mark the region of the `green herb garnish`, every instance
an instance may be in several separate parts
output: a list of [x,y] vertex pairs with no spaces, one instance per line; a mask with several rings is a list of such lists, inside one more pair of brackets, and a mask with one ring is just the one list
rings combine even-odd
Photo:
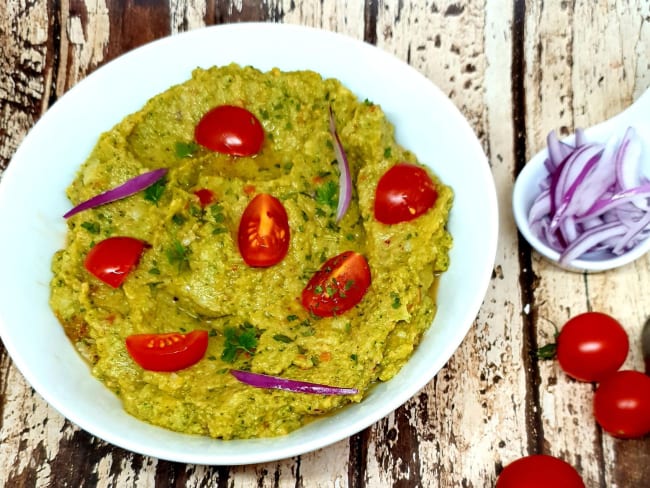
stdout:
[[245,323],[235,327],[227,327],[224,329],[225,343],[221,358],[224,362],[233,363],[240,352],[246,352],[253,355],[258,343],[258,338],[261,332],[256,327],[249,323]]
[[175,154],[177,158],[181,158],[191,157],[199,149],[199,145],[194,142],[185,143],[187,142],[177,142],[175,145]]
[[281,334],[277,334],[273,336],[273,339],[279,342],[285,343],[289,343],[293,342],[293,339],[285,335]]
[[332,181],[328,181],[320,186],[316,190],[316,201],[321,205],[336,209],[338,205],[338,188],[336,183]]
[[170,264],[178,266],[178,270],[181,271],[189,268],[189,259],[190,249],[182,244],[179,240],[175,240],[170,248],[166,249],[166,255]]
[[89,221],[84,221],[86,222],[81,223],[81,227],[88,231],[89,233],[94,234],[99,234],[100,230],[100,226],[98,223]]
[[162,178],[155,183],[144,190],[144,199],[153,203],[158,204],[164,192],[165,187],[167,182],[165,178]]

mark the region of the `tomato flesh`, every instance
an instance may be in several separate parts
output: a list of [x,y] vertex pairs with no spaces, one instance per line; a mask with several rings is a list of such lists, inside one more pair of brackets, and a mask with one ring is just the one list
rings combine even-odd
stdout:
[[626,332],[618,321],[606,314],[598,312],[586,312],[570,319],[563,327],[557,339],[557,358],[561,368],[570,376],[580,381],[591,382],[599,381],[619,369],[626,359],[629,349],[629,340]]
[[144,251],[148,244],[141,240],[130,237],[120,236],[114,236],[101,241],[91,248],[86,257],[84,263],[86,270],[105,283],[114,288],[118,288],[124,281],[128,275],[138,263]]
[[415,219],[425,213],[435,205],[437,194],[433,181],[424,168],[408,163],[399,163],[385,172],[380,179],[376,189],[374,207],[374,215],[377,220],[385,224],[395,224]]
[[187,368],[195,364],[204,357],[208,344],[208,332],[203,330],[196,330],[187,334],[177,333],[151,334],[140,334],[128,336],[126,340],[126,347],[129,354],[136,363],[146,370],[161,372],[171,372]]
[[516,460],[506,466],[497,479],[496,488],[547,488],[551,487],[574,488],[584,488],[585,484],[575,468],[563,460],[552,456],[539,454],[527,456]]
[[371,275],[369,266],[365,257],[355,251],[346,251],[327,260],[313,276],[303,290],[301,300],[304,307],[313,314],[320,317],[329,317],[341,314],[356,306],[363,298],[371,282]]
[[199,200],[200,205],[203,207],[207,206],[211,204],[215,201],[215,197],[213,192],[209,189],[206,188],[202,188],[195,191],[194,192],[195,195]]
[[594,395],[594,415],[599,425],[607,432],[616,437],[623,438],[638,438],[650,433],[650,377],[638,371],[624,370],[614,373],[602,380]]
[[230,105],[221,105],[210,110],[203,116],[195,128],[195,139],[197,143],[213,151],[234,156],[251,156],[257,154],[260,150],[264,141],[264,129],[256,116],[249,111],[241,107]]
[[248,265],[254,267],[268,267],[279,263],[287,254],[290,241],[290,231],[287,213],[282,203],[276,198],[269,194],[258,194],[246,207],[240,221],[238,231],[238,245],[241,256]]

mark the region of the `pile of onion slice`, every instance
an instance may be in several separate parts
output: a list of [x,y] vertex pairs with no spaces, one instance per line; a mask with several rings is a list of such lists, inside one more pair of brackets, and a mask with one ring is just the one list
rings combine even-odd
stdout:
[[246,371],[233,369],[229,371],[239,381],[254,387],[270,389],[277,389],[300,393],[328,395],[354,395],[358,393],[358,390],[354,388],[344,388],[331,386],[288,379],[280,377],[254,373]]
[[124,183],[118,186],[93,197],[79,204],[64,214],[64,218],[68,218],[82,211],[109,203],[132,195],[152,185],[163,177],[167,172],[167,168],[160,168],[137,176],[128,180]]
[[345,214],[349,206],[352,195],[352,183],[349,165],[346,154],[343,147],[336,129],[333,110],[331,106],[329,108],[329,129],[334,141],[334,148],[340,174],[339,183],[339,196],[336,217],[336,221],[339,222]]
[[577,258],[620,255],[633,248],[650,236],[650,181],[641,172],[642,145],[634,128],[629,127],[621,138],[613,137],[605,143],[588,142],[583,131],[576,131],[574,146],[560,141],[553,130],[547,137],[548,157],[545,162],[549,175],[540,183],[541,192],[533,202],[528,215],[531,230],[545,243],[560,253],[560,263],[567,263]]

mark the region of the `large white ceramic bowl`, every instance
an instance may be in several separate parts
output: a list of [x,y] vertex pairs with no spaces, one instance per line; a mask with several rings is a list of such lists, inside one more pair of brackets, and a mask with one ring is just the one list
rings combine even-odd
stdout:
[[[173,461],[203,464],[234,465],[276,460],[315,450],[359,432],[399,407],[429,382],[457,349],[477,315],[491,276],[497,241],[497,208],[495,188],[486,157],[470,126],[448,98],[420,73],[384,51],[341,35],[302,27],[276,24],[237,24],[202,29],[156,41],[131,52],[98,69],[58,100],[33,128],[15,154],[0,184],[0,333],[4,344],[19,370],[39,394],[65,417],[97,437],[131,451]],[[396,127],[396,137],[453,188],[456,196],[448,227],[455,240],[450,267],[440,281],[438,314],[415,354],[395,378],[374,388],[362,402],[308,425],[282,438],[224,441],[175,433],[143,423],[125,413],[118,399],[91,375],[88,367],[77,354],[48,306],[51,255],[63,246],[66,227],[62,215],[69,207],[64,191],[102,132],[109,129],[126,115],[139,109],[148,98],[190,77],[191,69],[234,62],[265,70],[275,67],[285,70],[312,69],[327,77],[337,77],[361,98],[380,104]]]

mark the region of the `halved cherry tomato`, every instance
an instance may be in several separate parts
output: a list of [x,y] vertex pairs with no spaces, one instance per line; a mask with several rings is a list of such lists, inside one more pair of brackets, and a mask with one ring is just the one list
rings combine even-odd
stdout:
[[385,224],[394,224],[412,220],[420,216],[433,207],[437,198],[437,193],[432,180],[426,171],[421,167],[407,163],[399,163],[386,171],[379,181],[375,193],[374,213],[377,220]]
[[365,294],[371,282],[371,275],[369,266],[364,256],[354,251],[346,251],[326,261],[310,280],[302,292],[302,303],[305,308],[315,315],[321,317],[328,317],[341,314],[352,308],[359,303]]
[[607,376],[599,385],[594,395],[594,415],[599,425],[607,432],[616,437],[623,438],[638,438],[650,433],[650,377],[638,371],[622,370]]
[[627,334],[618,321],[606,314],[598,312],[586,312],[573,317],[563,326],[557,338],[557,359],[562,369],[570,376],[580,381],[591,382],[599,381],[619,369],[626,359],[629,348],[629,342]]
[[128,336],[126,340],[126,347],[129,354],[134,360],[139,365],[144,369],[152,371],[165,372],[177,371],[192,366],[202,359],[207,349],[208,343],[208,332],[204,330],[196,330],[187,334],[177,333],[151,334],[139,334]]
[[139,261],[144,250],[149,245],[145,242],[136,238],[121,236],[114,236],[101,241],[91,248],[86,257],[84,263],[85,268],[92,274],[113,288],[117,288],[123,283],[127,276]]
[[257,267],[268,267],[278,263],[284,258],[288,251],[290,239],[290,230],[286,210],[278,199],[269,194],[258,194],[247,206],[241,218],[238,231],[238,244],[240,253],[247,265]]
[[551,487],[574,488],[585,488],[584,482],[574,467],[559,458],[547,455],[530,455],[516,460],[506,466],[500,474],[496,483],[496,488],[547,488]]
[[258,119],[249,111],[241,107],[229,105],[222,105],[212,109],[205,114],[195,128],[195,139],[197,143],[213,151],[236,156],[251,156],[257,154],[260,150],[264,140],[264,130]]
[[207,206],[214,202],[215,199],[214,194],[210,189],[205,188],[201,188],[193,192],[199,199],[200,205],[203,207]]

